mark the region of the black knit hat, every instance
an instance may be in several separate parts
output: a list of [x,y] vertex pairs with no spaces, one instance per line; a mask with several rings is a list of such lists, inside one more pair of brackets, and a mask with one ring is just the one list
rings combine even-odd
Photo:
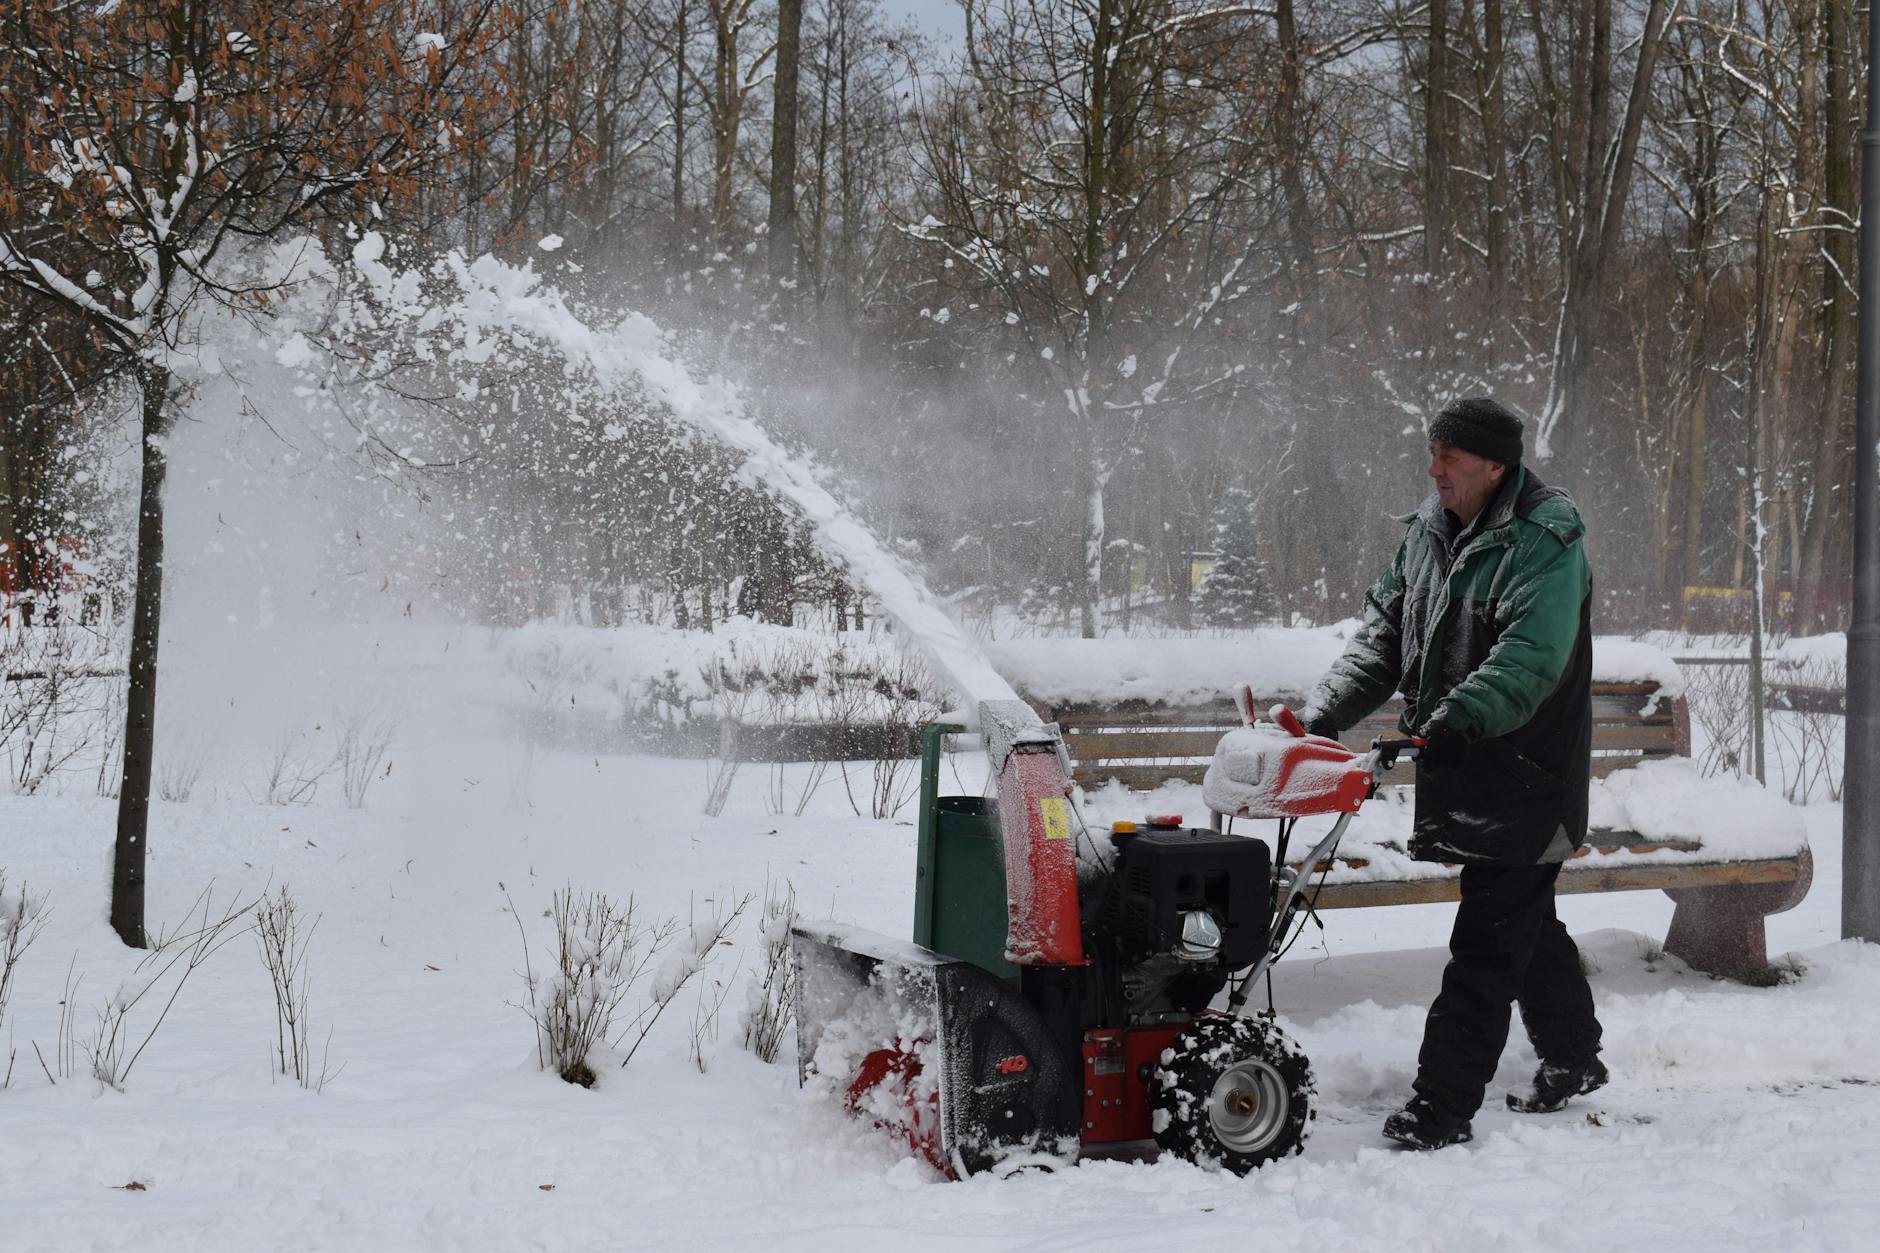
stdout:
[[1448,403],[1428,425],[1428,438],[1511,467],[1521,461],[1523,423],[1519,417],[1491,398],[1479,396],[1458,399]]

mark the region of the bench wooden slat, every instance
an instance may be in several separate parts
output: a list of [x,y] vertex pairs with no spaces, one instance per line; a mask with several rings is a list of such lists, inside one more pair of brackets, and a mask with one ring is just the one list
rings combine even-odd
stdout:
[[[1595,829],[1589,832],[1586,843],[1573,857],[1580,858],[1592,852],[1607,853],[1626,851],[1636,854],[1665,850],[1691,852],[1700,851],[1702,846],[1694,840],[1682,839],[1659,839],[1634,832],[1605,829]],[[1400,853],[1407,851],[1395,840],[1365,847],[1381,847]],[[1338,860],[1345,860],[1340,853]]]
[[1676,740],[1676,729],[1668,723],[1661,726],[1634,723],[1630,725],[1594,725],[1591,744],[1595,750],[1638,749],[1662,748],[1669,752]]
[[1111,780],[1119,781],[1128,789],[1134,791],[1151,791],[1168,781],[1180,781],[1199,784],[1203,779],[1207,769],[1207,763],[1190,763],[1152,766],[1088,766],[1080,764],[1073,769],[1074,780],[1078,786],[1088,789],[1098,787]]
[[[1798,879],[1798,865],[1794,857],[1713,863],[1669,863],[1629,866],[1566,864],[1556,885],[1559,894],[1769,883],[1792,883]],[[1325,884],[1319,891],[1315,904],[1319,910],[1405,904],[1456,902],[1461,898],[1458,876],[1399,881],[1364,881]]]
[[[1225,696],[1217,700],[1175,706],[1139,698],[1101,704],[1066,703],[1058,706],[1039,705],[1045,716],[1065,727],[1127,725],[1135,726],[1176,725],[1232,727],[1239,724],[1238,711],[1231,697]],[[1594,720],[1652,724],[1672,722],[1671,702],[1657,698],[1657,688],[1654,684],[1595,683],[1592,688],[1592,713]],[[1381,733],[1393,733],[1402,701],[1393,699],[1358,725],[1385,728]],[[1278,700],[1296,708],[1304,700],[1299,694],[1279,693],[1269,696],[1256,693],[1262,712]],[[1651,704],[1653,713],[1644,716],[1643,709]]]
[[[1179,726],[1166,729],[1111,725],[1119,728],[1087,726],[1066,729],[1065,740],[1074,757],[1089,756],[1110,759],[1140,757],[1212,756],[1220,737],[1232,728]],[[1597,752],[1636,749],[1657,750],[1667,753],[1675,751],[1676,730],[1669,722],[1656,726],[1648,724],[1596,724],[1593,729],[1593,747]],[[1359,726],[1340,738],[1347,747],[1362,751],[1384,732]]]
[[[1213,730],[1218,734],[1241,725],[1236,712],[1230,708],[1220,709],[1169,708],[1145,711],[1139,716],[1128,718],[1099,714],[1094,711],[1078,714],[1061,714],[1055,719],[1068,737],[1100,733],[1111,728],[1186,730]],[[1675,719],[1669,711],[1645,717],[1621,712],[1601,716],[1596,710],[1593,723],[1596,740],[1602,733],[1622,728],[1631,731],[1648,727],[1668,740],[1675,734]],[[1366,748],[1373,738],[1398,736],[1397,720],[1392,716],[1367,718],[1346,732],[1340,739],[1350,744]]]
[[[1633,720],[1629,722],[1594,722],[1592,746],[1595,751],[1637,749],[1658,750],[1668,754],[1676,751],[1678,731],[1674,723],[1668,718],[1662,722]],[[1340,737],[1340,742],[1356,750],[1368,748],[1372,740],[1381,736],[1390,737],[1398,734],[1394,725],[1373,728],[1365,724],[1361,724]]]
[[1596,779],[1602,779],[1620,771],[1637,766],[1643,761],[1664,759],[1677,755],[1669,751],[1662,752],[1617,754],[1601,756],[1596,754],[1591,760],[1591,776]]
[[1074,761],[1080,762],[1091,759],[1193,757],[1211,757],[1224,732],[1211,728],[1198,730],[1121,732],[1100,734],[1066,734],[1065,741]]
[[[1662,701],[1648,714],[1641,711],[1648,702],[1636,697],[1621,697],[1595,693],[1591,701],[1591,716],[1594,724],[1653,725],[1670,725],[1675,721],[1670,702]],[[1401,703],[1394,701],[1356,724],[1359,728],[1380,727],[1391,733],[1396,732]],[[1238,723],[1238,714],[1229,708],[1233,723]]]
[[[1190,762],[1149,765],[1102,764],[1077,761],[1074,770],[1074,779],[1078,786],[1088,789],[1098,787],[1111,780],[1119,781],[1132,791],[1152,791],[1166,782],[1178,781],[1199,784],[1204,780],[1207,762]],[[1636,766],[1642,761],[1673,756],[1668,750],[1662,753],[1595,756],[1590,764],[1593,778],[1604,778],[1618,771]],[[1412,773],[1407,765],[1400,765],[1389,774],[1390,781],[1410,782]]]
[[1661,685],[1655,680],[1633,682],[1595,681],[1590,685],[1595,695],[1602,694],[1630,696],[1645,698],[1657,697],[1661,691]]

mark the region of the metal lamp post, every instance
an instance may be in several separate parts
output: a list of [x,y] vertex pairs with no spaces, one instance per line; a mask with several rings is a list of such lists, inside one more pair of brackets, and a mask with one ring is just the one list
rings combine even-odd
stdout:
[[1869,12],[1866,127],[1862,141],[1858,366],[1855,468],[1854,601],[1848,647],[1843,854],[1842,936],[1880,943],[1880,72],[1880,24]]

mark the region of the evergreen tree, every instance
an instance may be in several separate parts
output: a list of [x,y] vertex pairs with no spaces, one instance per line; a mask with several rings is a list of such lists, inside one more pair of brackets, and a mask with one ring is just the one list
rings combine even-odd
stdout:
[[1212,542],[1216,555],[1199,588],[1199,607],[1204,621],[1213,626],[1245,626],[1276,615],[1277,605],[1269,569],[1259,555],[1260,540],[1255,499],[1244,487],[1230,487],[1218,505],[1212,529]]

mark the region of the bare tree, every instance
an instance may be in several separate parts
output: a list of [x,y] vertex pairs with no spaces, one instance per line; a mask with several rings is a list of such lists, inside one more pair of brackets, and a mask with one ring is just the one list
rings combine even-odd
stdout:
[[363,210],[395,208],[444,163],[475,105],[467,75],[491,32],[494,0],[420,6],[370,0],[337,8],[304,0],[155,0],[92,7],[51,0],[24,0],[0,16],[0,80],[31,87],[5,94],[6,127],[23,138],[25,178],[0,190],[0,281],[88,329],[108,373],[131,381],[140,399],[141,479],[127,717],[111,923],[127,945],[144,946],[144,857],[153,742],[164,537],[165,440],[198,369],[202,320],[213,308],[258,317],[271,293],[233,276],[226,263],[245,241],[269,238],[343,204]]
[[1249,57],[1272,59],[1272,43],[1253,36],[1254,16],[1168,0],[1088,0],[1067,6],[1036,0],[976,0],[967,5],[969,78],[929,123],[925,149],[938,200],[929,219],[909,229],[912,236],[941,250],[947,273],[938,289],[987,322],[994,342],[1027,360],[1012,373],[1063,416],[1075,499],[1082,505],[1082,555],[1077,604],[1082,634],[1100,634],[1107,487],[1138,434],[1189,402],[1230,388],[1240,370],[1198,347],[1254,292],[1251,269],[1264,235],[1237,211],[1251,195],[1269,202],[1250,175],[1264,154],[1246,139],[1250,120],[1217,84],[1245,80]]
[[[1535,434],[1536,449],[1543,458],[1551,452],[1556,436],[1569,437],[1574,429],[1565,422],[1584,395],[1610,264],[1621,239],[1646,109],[1665,35],[1683,7],[1682,0],[1650,0],[1641,24],[1623,113],[1614,117],[1614,0],[1579,0],[1571,9],[1571,36],[1562,48],[1538,0],[1530,0],[1530,15],[1545,92],[1544,105],[1558,191],[1561,269],[1551,377]],[[1564,86],[1556,77],[1563,67],[1570,77]]]
[[689,59],[683,64],[704,105],[711,129],[712,159],[711,219],[714,241],[719,249],[729,252],[737,231],[736,192],[739,145],[747,104],[766,76],[764,68],[776,51],[776,43],[756,21],[760,15],[756,0],[703,0],[713,42],[709,62],[704,68],[694,67]]

